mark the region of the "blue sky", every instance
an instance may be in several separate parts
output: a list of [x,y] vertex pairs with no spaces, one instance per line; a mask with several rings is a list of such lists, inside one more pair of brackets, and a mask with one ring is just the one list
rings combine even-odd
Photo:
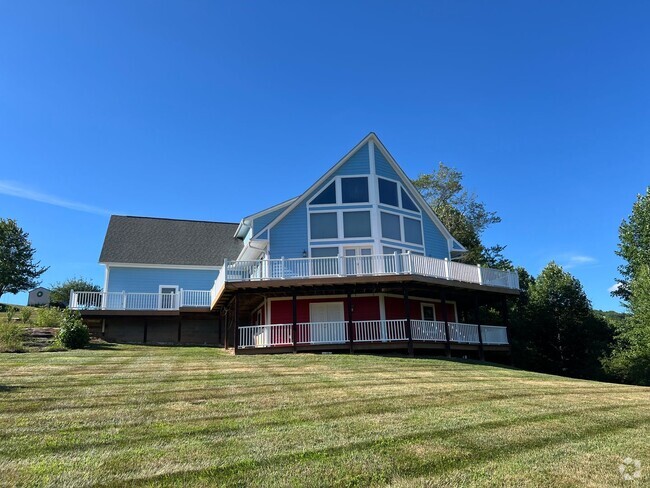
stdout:
[[[552,259],[579,278],[597,308],[616,309],[619,301],[608,296],[619,262],[614,254],[620,220],[629,214],[634,199],[650,182],[650,5],[646,2],[297,2],[7,2],[0,2],[0,216],[14,218],[29,232],[40,260],[51,268],[44,276],[44,285],[80,274],[102,284],[103,272],[97,261],[110,213],[230,221],[299,194],[369,132],[375,131],[410,176],[431,171],[440,160],[461,170],[470,189],[504,220],[486,233],[485,242],[507,244],[506,255],[535,275]],[[2,300],[25,303],[25,294]]]

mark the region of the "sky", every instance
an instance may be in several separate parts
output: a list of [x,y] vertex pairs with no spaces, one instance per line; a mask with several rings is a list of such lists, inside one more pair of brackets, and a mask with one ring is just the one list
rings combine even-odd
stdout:
[[[536,276],[551,259],[579,278],[595,308],[620,310],[620,304],[608,291],[617,276],[618,227],[650,179],[650,2],[513,1],[337,2],[91,1],[41,2],[0,0],[0,217],[13,218],[28,232],[41,262],[51,268],[42,276],[44,286],[78,275],[104,283],[98,259],[110,213],[231,222],[303,192],[371,130],[375,132],[410,177],[434,170],[441,161],[462,171],[465,186],[503,219],[484,234],[485,244],[506,244],[506,256]],[[25,293],[1,298],[6,302],[25,304]]]

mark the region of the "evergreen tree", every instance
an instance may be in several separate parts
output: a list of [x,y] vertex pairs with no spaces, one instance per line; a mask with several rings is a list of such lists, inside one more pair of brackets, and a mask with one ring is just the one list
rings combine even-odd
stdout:
[[22,230],[13,219],[6,219],[0,218],[0,297],[5,293],[16,293],[34,288],[40,284],[39,277],[49,268],[40,266],[40,262],[34,262],[35,250],[32,246],[27,233]]

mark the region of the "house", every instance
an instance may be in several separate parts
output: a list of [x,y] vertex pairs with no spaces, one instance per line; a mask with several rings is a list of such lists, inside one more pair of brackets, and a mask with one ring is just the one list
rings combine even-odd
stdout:
[[38,287],[28,292],[28,306],[39,306],[48,305],[50,302],[50,290],[46,288],[42,287]]
[[[301,195],[244,218],[238,224],[119,216],[111,217],[100,260],[107,270],[103,292],[72,292],[71,303],[96,333],[114,341],[215,344],[234,349],[238,353],[389,349],[418,350],[480,356],[508,352],[507,299],[519,295],[517,273],[458,263],[466,249],[445,228],[374,133],[370,133]],[[479,309],[484,304],[502,312],[497,322],[481,324]]]

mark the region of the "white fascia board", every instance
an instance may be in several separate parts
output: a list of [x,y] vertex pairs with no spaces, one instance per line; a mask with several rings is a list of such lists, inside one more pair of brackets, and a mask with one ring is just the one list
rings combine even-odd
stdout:
[[200,270],[220,270],[223,266],[212,266],[190,265],[180,265],[158,264],[129,263],[105,262],[100,262],[100,264],[103,264],[108,267],[118,267],[141,268],[175,269]]
[[245,217],[243,220],[250,220],[255,219],[289,205],[300,197],[295,197],[285,201],[263,210]]

